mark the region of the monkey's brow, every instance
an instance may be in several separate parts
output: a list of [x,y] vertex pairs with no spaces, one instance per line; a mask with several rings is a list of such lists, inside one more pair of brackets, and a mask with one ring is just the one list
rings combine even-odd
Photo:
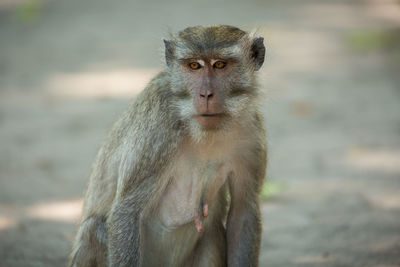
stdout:
[[[215,55],[217,56],[205,57],[205,58],[209,60],[221,60],[235,62],[239,61],[239,57],[231,56],[219,56]],[[203,57],[186,57],[182,58],[179,58],[178,61],[182,62],[186,62],[196,60],[203,60]]]
[[192,61],[199,60],[202,58],[198,57],[189,57],[185,58],[179,58],[178,61],[183,62]]

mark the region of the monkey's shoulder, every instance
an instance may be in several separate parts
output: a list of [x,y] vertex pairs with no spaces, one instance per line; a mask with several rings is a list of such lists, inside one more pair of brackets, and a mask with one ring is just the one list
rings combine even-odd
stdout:
[[110,132],[110,137],[117,136],[119,140],[125,135],[129,135],[130,132],[134,132],[136,128],[140,128],[140,134],[143,135],[143,130],[146,135],[155,128],[160,130],[165,127],[170,127],[172,121],[176,121],[176,115],[173,108],[171,106],[170,86],[168,74],[165,72],[161,72],[153,78],[142,92],[138,96],[134,98],[112,128]]
[[170,101],[170,80],[166,72],[161,72],[155,76],[149,83],[143,91],[138,95],[136,99],[133,100],[133,108],[139,108],[137,107],[145,108],[149,108],[146,110],[150,110],[154,108],[158,108],[160,104],[161,105],[166,104]]
[[[160,170],[169,157],[173,155],[181,133],[179,125],[179,121],[171,108],[171,104],[168,95],[169,85],[166,73],[162,72],[152,79],[148,85],[130,104],[111,129],[107,139],[99,153],[98,161],[103,162],[105,168],[111,170],[107,173],[117,173],[118,180],[132,179],[132,182],[123,182],[120,184],[131,184],[142,180],[147,177],[156,175],[154,170]],[[157,169],[152,167],[157,165]]]

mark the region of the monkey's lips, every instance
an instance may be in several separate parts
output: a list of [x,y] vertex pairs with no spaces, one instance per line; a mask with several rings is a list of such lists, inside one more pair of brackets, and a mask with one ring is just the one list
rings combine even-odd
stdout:
[[196,118],[198,122],[203,128],[208,129],[216,129],[221,123],[224,118],[224,114],[222,113],[215,113],[211,114],[207,113],[208,114],[200,114],[196,116]]

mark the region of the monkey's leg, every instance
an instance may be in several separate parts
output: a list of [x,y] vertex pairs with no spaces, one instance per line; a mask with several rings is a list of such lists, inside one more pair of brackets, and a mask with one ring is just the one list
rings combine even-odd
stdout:
[[184,266],[203,267],[226,267],[226,232],[224,226],[220,223],[215,224],[212,229],[206,229],[202,237],[195,250],[193,261],[193,265],[186,265]]
[[71,254],[71,261],[69,266],[74,267],[85,267],[94,266],[105,267],[107,262],[107,230],[106,225],[105,218],[98,218],[92,217],[83,222],[80,227],[77,235],[74,248]]

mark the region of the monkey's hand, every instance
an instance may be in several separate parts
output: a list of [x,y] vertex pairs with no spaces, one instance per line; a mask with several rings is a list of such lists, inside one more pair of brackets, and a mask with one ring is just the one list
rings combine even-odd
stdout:
[[198,232],[199,233],[203,233],[204,229],[203,228],[203,222],[202,224],[203,219],[207,217],[208,215],[208,204],[204,204],[201,200],[201,202],[199,206],[199,211],[197,216],[195,217],[194,222],[196,229]]

